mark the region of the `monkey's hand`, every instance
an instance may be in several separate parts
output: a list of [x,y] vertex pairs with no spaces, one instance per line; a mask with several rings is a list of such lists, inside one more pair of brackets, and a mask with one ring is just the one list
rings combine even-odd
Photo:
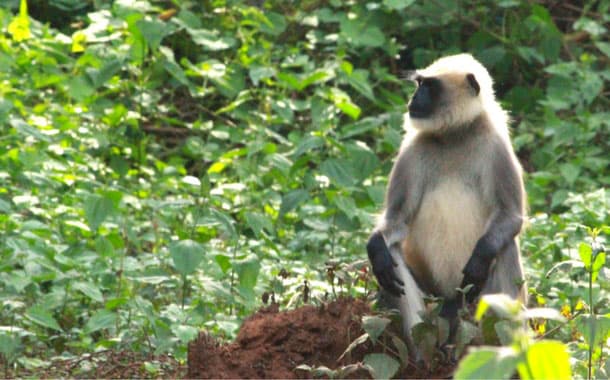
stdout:
[[367,244],[367,252],[374,273],[380,286],[395,296],[399,297],[404,294],[405,294],[403,289],[404,283],[399,279],[394,270],[397,265],[394,261],[386,244],[382,234],[378,230],[371,235],[371,236]]
[[472,255],[463,270],[464,277],[461,286],[463,288],[471,284],[473,285],[472,287],[466,295],[466,299],[468,303],[472,302],[479,296],[488,277],[490,268],[493,258],[493,254],[490,249],[486,245],[484,241],[480,240],[475,247]]

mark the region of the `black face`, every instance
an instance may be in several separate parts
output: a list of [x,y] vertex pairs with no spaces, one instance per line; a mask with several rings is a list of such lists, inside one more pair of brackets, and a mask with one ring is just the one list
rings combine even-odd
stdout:
[[427,118],[434,114],[435,110],[438,105],[442,88],[442,84],[440,80],[436,78],[431,78],[415,77],[418,87],[408,106],[410,117],[415,118]]

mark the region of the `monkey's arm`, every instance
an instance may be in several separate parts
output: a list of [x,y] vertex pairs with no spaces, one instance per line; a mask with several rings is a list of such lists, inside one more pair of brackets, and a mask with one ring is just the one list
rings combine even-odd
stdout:
[[392,257],[382,234],[379,230],[375,230],[369,239],[367,246],[367,253],[372,266],[373,272],[376,277],[379,284],[385,289],[395,296],[399,296],[405,292],[401,287],[405,285],[397,276],[394,270],[397,264]]
[[397,275],[395,269],[397,264],[394,259],[402,256],[401,245],[407,234],[407,226],[412,214],[412,206],[417,198],[418,176],[414,175],[407,158],[407,153],[402,152],[394,166],[391,174],[386,199],[386,208],[375,230],[370,237],[367,246],[367,252],[373,271],[380,285],[392,294],[398,296],[404,293],[403,287],[404,283]]
[[[464,276],[461,286],[463,288],[470,284],[474,285],[466,296],[467,301],[471,302],[478,297],[489,275],[492,262],[503,249],[509,244],[515,244],[514,239],[519,232],[523,222],[523,185],[519,168],[516,159],[512,157],[508,151],[500,151],[493,165],[493,172],[496,177],[494,190],[496,210],[486,231],[476,244],[472,254],[463,271]],[[503,268],[503,270],[512,270],[512,268]]]

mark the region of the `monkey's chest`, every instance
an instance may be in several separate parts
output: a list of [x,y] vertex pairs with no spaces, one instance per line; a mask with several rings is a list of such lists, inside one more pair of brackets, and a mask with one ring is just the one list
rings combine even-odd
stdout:
[[459,180],[448,178],[425,195],[417,213],[409,227],[408,236],[403,246],[406,263],[423,281],[429,290],[449,298],[455,294],[455,288],[461,286],[462,276],[462,270],[470,257],[477,241],[484,234],[488,213],[474,190]]

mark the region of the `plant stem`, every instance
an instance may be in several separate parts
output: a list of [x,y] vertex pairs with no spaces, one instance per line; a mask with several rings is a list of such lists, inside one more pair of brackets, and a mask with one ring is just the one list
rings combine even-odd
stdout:
[[587,379],[591,379],[592,374],[593,362],[593,330],[595,326],[595,320],[593,317],[595,313],[593,310],[593,262],[595,261],[595,257],[596,256],[592,255],[591,260],[591,266],[587,272],[589,273],[589,362],[587,366],[588,372]]
[[182,294],[181,309],[184,310],[185,301],[187,289],[188,282],[186,274],[182,276],[183,281]]

